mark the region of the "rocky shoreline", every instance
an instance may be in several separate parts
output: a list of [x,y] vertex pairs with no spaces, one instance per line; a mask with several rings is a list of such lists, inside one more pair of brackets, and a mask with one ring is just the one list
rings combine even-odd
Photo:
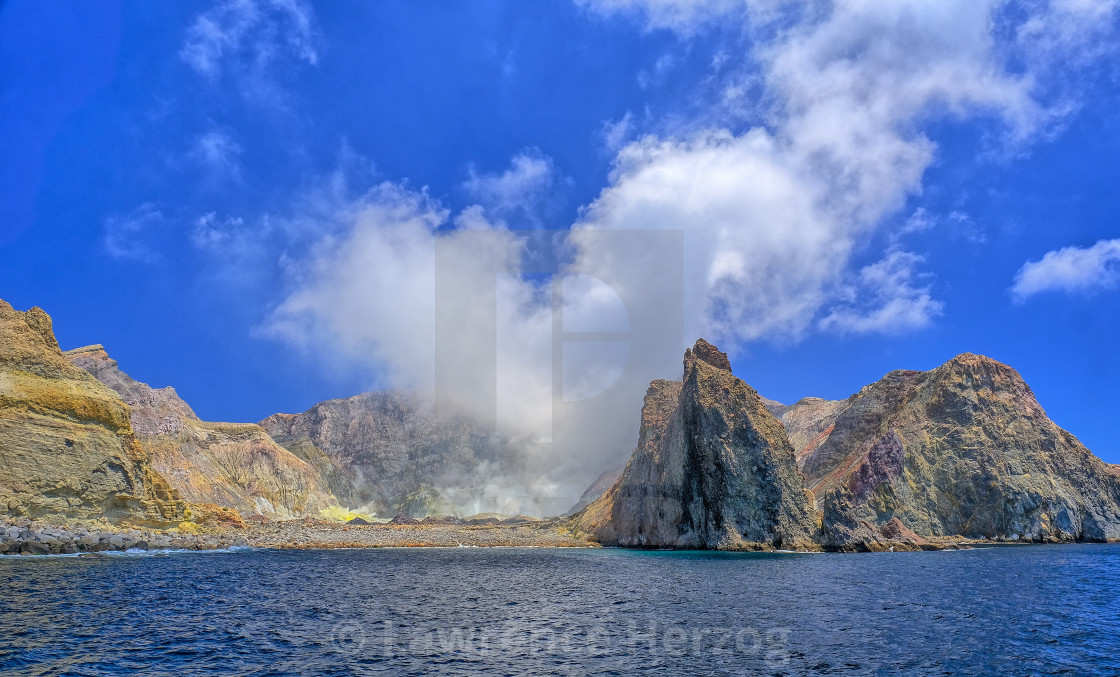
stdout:
[[103,521],[57,524],[38,523],[24,518],[0,523],[0,555],[77,555],[113,552],[160,550],[216,550],[240,547],[313,550],[318,549],[394,547],[599,547],[596,543],[575,535],[556,523],[540,522],[513,525],[425,524],[383,524],[355,525],[317,520],[287,520],[248,524],[244,527],[178,527],[164,530],[113,525]]
[[[563,520],[555,520],[516,524],[441,524],[437,523],[356,525],[307,519],[248,523],[243,527],[189,527],[165,529],[140,528],[97,521],[54,525],[22,519],[0,521],[0,556],[63,555],[93,555],[110,552],[221,550],[240,547],[278,549],[319,550],[346,548],[418,547],[603,547],[579,531],[570,531]],[[864,547],[828,548],[832,552],[875,552],[960,549],[988,545],[1027,544],[1023,541],[998,541],[944,538],[913,543],[898,540],[867,543]]]
[[247,536],[223,531],[207,533],[190,533],[176,529],[166,530],[141,529],[116,526],[101,522],[76,524],[52,525],[17,519],[8,524],[0,523],[0,555],[55,555],[157,550],[208,550],[250,546]]

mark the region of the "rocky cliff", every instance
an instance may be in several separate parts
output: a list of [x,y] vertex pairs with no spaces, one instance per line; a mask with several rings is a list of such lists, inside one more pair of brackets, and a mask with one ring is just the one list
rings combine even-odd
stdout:
[[832,401],[807,396],[791,406],[785,407],[778,416],[784,427],[800,463],[804,457],[822,443],[832,431],[835,420],[846,404],[844,401]]
[[99,518],[156,523],[178,522],[185,517],[185,502],[152,467],[150,456],[134,435],[129,408],[119,395],[86,372],[69,363],[57,344],[50,317],[38,307],[22,313],[0,300],[0,510],[13,515],[48,519],[54,517]]
[[131,427],[151,458],[152,466],[187,500],[193,503],[208,503],[235,509],[244,514],[261,514],[281,517],[316,516],[336,503],[317,469],[280,446],[258,425],[201,421],[171,387],[156,389],[135,380],[121,370],[100,344],[71,351],[65,354],[72,364],[83,369],[117,393],[131,408]]
[[348,506],[389,517],[399,514],[417,518],[454,512],[470,514],[487,510],[502,510],[503,505],[471,504],[472,500],[482,500],[495,476],[514,471],[516,455],[505,439],[482,429],[466,417],[439,412],[418,397],[398,392],[372,392],[350,398],[321,402],[302,414],[275,414],[259,424],[279,443],[320,470],[337,500]]
[[809,488],[822,498],[837,490],[849,495],[855,516],[881,528],[894,519],[923,537],[956,536],[1034,541],[1107,540],[1120,538],[1120,468],[1098,460],[1073,436],[1052,422],[1036,400],[1033,392],[1014,369],[986,357],[964,353],[930,372],[894,371],[844,401],[803,400],[782,412],[783,421],[798,448],[798,458]]
[[608,492],[572,519],[577,529],[593,531],[603,543],[627,546],[720,549],[812,548],[815,529],[811,495],[807,492],[782,425],[770,412],[756,392],[733,374],[727,356],[702,339],[685,353],[683,382],[654,381],[647,392],[642,412],[638,445],[621,476]]

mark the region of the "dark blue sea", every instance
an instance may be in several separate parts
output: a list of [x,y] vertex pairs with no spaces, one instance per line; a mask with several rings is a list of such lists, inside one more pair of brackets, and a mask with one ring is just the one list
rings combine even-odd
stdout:
[[306,552],[252,551],[73,557],[0,558],[0,673],[36,675],[289,675],[479,675],[718,675],[722,674],[855,675],[1120,675],[1120,545],[997,547],[963,551],[845,555],[821,554],[734,554],[565,549],[395,549]]

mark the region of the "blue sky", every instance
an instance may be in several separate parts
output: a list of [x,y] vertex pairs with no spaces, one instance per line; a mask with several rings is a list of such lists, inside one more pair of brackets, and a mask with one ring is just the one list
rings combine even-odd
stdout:
[[[0,296],[21,310],[37,304],[51,313],[63,348],[102,342],[130,375],[156,386],[172,385],[208,420],[253,420],[378,387],[422,387],[430,370],[431,245],[465,230],[483,230],[523,253],[534,248],[527,230],[671,229],[684,232],[685,311],[681,347],[702,333],[730,352],[736,373],[772,399],[843,398],[895,368],[929,369],[963,351],[987,354],[1019,369],[1051,416],[1107,461],[1120,462],[1111,418],[1118,406],[1120,307],[1120,72],[1116,51],[1117,3],[1108,1],[882,3],[632,0],[446,3],[404,2],[310,4],[296,0],[221,0],[215,3],[4,3],[0,8]],[[513,339],[507,357],[510,388],[542,391],[540,281],[511,282],[499,321]],[[675,375],[676,362],[638,365],[644,378]],[[633,428],[639,404],[628,400],[618,414]],[[595,319],[598,299],[589,292],[577,301]],[[465,339],[459,357],[469,362],[476,347]],[[511,420],[534,416],[513,406]]]

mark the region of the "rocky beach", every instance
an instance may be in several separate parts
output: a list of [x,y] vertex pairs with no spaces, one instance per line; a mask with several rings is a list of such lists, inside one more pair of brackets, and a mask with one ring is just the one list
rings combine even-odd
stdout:
[[525,521],[517,523],[474,524],[452,523],[373,524],[355,525],[312,519],[248,522],[244,526],[220,525],[199,527],[193,524],[164,530],[116,525],[103,521],[51,524],[23,519],[0,521],[0,555],[93,555],[107,552],[189,550],[218,550],[241,547],[280,549],[317,549],[403,547],[598,547],[597,543],[571,533],[563,524],[553,521]]
[[[93,556],[104,553],[223,550],[233,548],[258,548],[284,550],[329,550],[343,548],[514,547],[569,548],[603,548],[599,539],[579,529],[568,519],[536,520],[478,520],[473,523],[452,518],[436,518],[372,524],[352,524],[306,518],[283,520],[248,520],[243,524],[214,524],[201,526],[191,523],[167,529],[143,528],[101,520],[53,523],[20,519],[0,519],[0,556],[68,555]],[[942,537],[925,540],[896,522],[872,533],[858,532],[860,547],[851,546],[852,540],[803,545],[799,552],[895,552],[956,549],[988,545],[1024,544],[1016,541]],[[776,550],[759,546],[753,550]]]

